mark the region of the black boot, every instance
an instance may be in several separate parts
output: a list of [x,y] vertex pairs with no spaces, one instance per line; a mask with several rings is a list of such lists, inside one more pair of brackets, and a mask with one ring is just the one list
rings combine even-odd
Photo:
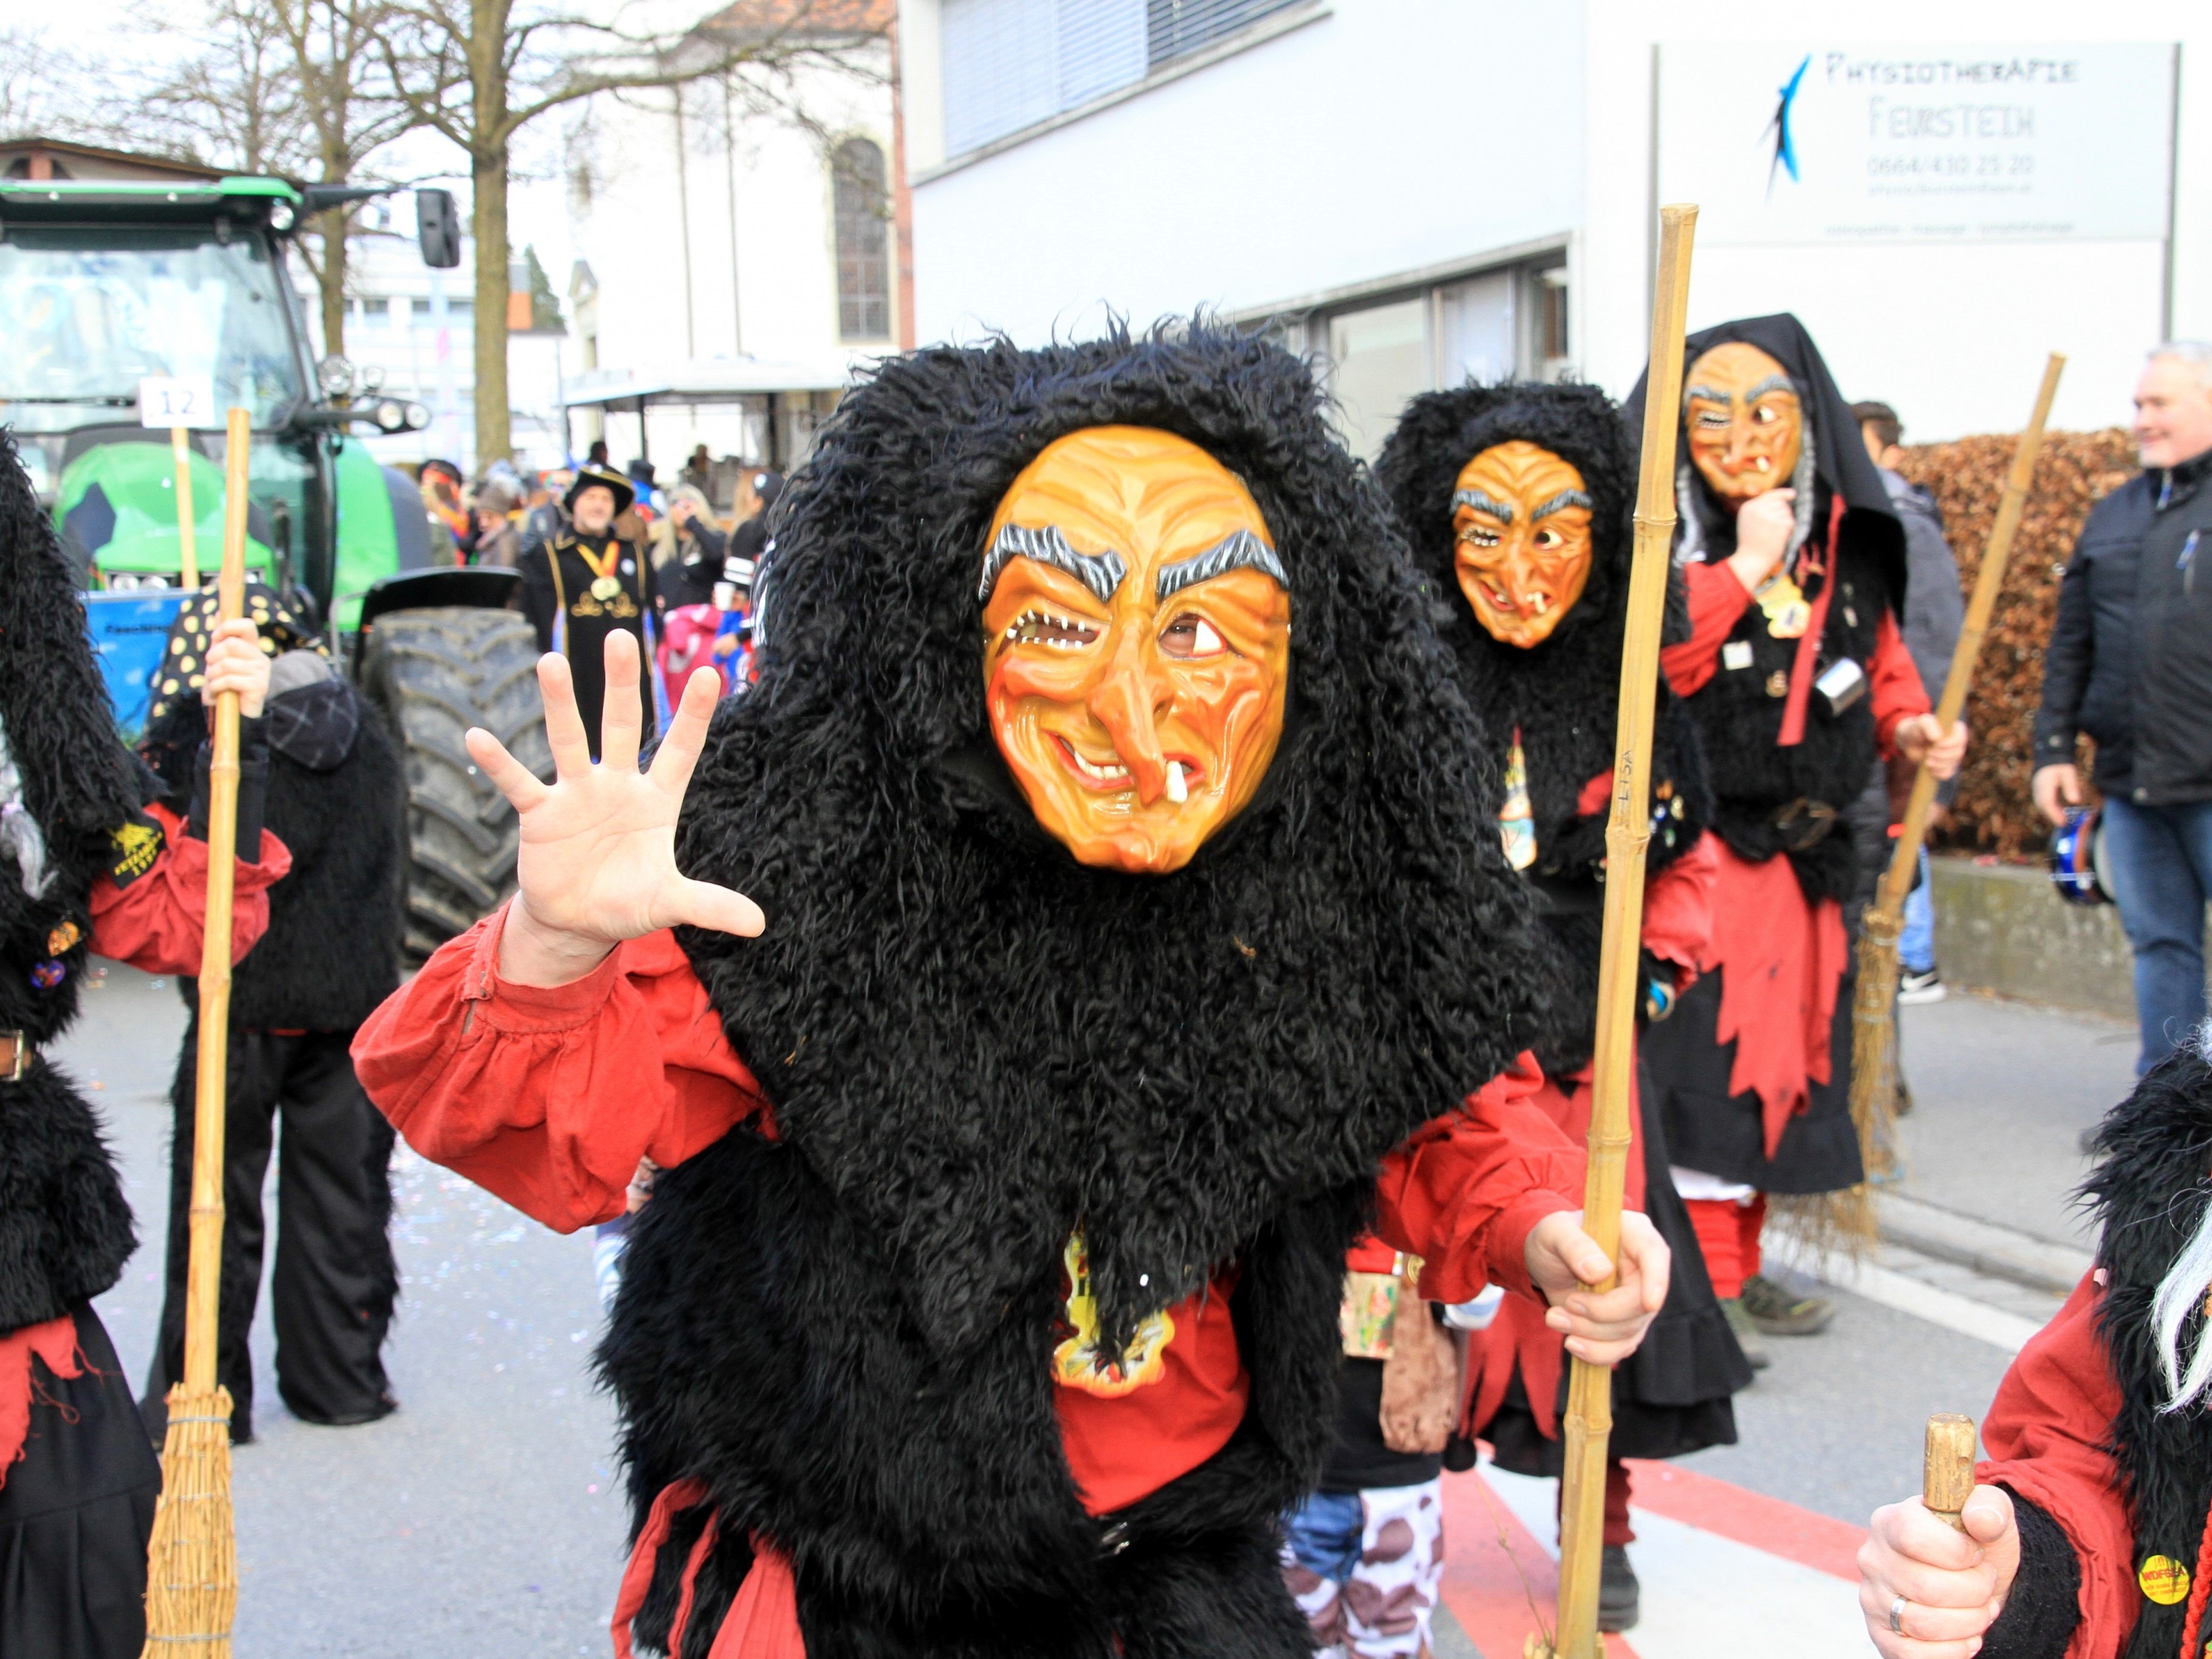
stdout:
[[1614,1632],[1627,1631],[1637,1624],[1639,1615],[1640,1586],[1624,1546],[1607,1546],[1602,1551],[1597,1625],[1600,1632]]

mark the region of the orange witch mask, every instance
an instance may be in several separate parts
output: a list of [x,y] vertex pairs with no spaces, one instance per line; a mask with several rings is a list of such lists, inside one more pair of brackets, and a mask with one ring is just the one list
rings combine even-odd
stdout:
[[1584,592],[1592,562],[1592,501],[1580,471],[1559,455],[1525,441],[1515,440],[1483,450],[1457,476],[1452,501],[1455,568],[1461,587],[1481,626],[1501,642],[1526,649],[1548,637]]
[[1801,456],[1804,426],[1802,407],[1784,367],[1771,355],[1747,343],[1729,341],[1698,356],[1685,377],[1685,421],[1691,459],[1713,491],[1731,511],[1753,496],[1790,483]]
[[1243,483],[1198,446],[1160,430],[1105,426],[1073,433],[1048,446],[1015,481],[999,506],[986,541],[981,587],[986,697],[996,744],[1039,823],[1085,865],[1152,874],[1176,871],[1254,795],[1280,739],[1288,677],[1290,609],[1286,576],[1261,514]]

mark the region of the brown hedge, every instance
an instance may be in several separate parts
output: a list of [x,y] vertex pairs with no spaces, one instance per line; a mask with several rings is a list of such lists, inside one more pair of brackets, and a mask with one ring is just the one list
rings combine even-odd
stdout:
[[[2015,859],[2039,854],[2049,830],[2029,799],[2033,725],[2041,694],[2044,653],[2054,623],[2059,579],[2088,508],[2138,471],[2130,434],[2116,428],[2092,433],[2048,433],[1969,698],[1966,714],[1975,736],[1949,822],[1940,835],[1941,845]],[[1936,494],[1965,588],[1970,592],[1989,536],[2016,441],[2013,434],[1993,434],[1906,447],[1899,471]]]

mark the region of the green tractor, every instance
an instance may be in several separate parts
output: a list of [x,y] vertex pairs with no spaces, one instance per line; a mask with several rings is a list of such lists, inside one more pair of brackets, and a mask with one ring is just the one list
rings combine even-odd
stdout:
[[[411,851],[408,946],[419,957],[494,908],[514,885],[519,837],[513,812],[465,752],[460,736],[472,724],[494,731],[525,763],[551,775],[534,672],[536,635],[511,603],[520,579],[514,571],[452,567],[412,479],[378,464],[352,429],[416,430],[428,422],[421,406],[355,393],[352,373],[339,359],[313,364],[305,320],[285,267],[286,241],[312,212],[374,192],[235,178],[0,179],[0,410],[82,575],[94,643],[126,738],[143,721],[151,674],[183,594],[173,455],[168,429],[141,424],[142,382],[207,386],[213,408],[191,420],[188,459],[198,559],[210,575],[222,550],[225,408],[250,409],[248,569],[318,620],[340,659],[391,720],[406,747]],[[417,202],[426,262],[457,264],[460,243],[451,195],[426,190]]]

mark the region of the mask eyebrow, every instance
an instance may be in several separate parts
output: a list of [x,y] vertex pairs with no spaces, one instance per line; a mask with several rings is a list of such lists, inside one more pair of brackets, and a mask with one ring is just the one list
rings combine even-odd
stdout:
[[1510,504],[1498,502],[1480,489],[1461,489],[1455,492],[1450,504],[1454,512],[1463,507],[1486,513],[1502,523],[1509,525],[1514,520],[1514,510]]
[[1568,489],[1561,491],[1534,508],[1530,514],[1531,522],[1571,507],[1579,507],[1586,510],[1593,508],[1592,497],[1582,489]]
[[1156,598],[1163,601],[1181,589],[1239,568],[1253,568],[1266,574],[1287,591],[1288,577],[1275,552],[1249,530],[1240,529],[1205,551],[1181,562],[1162,567],[1156,576]]
[[1103,603],[1109,603],[1126,576],[1128,567],[1120,554],[1109,549],[1092,556],[1076,552],[1058,526],[1033,527],[1004,525],[984,557],[978,595],[979,603],[988,603],[1007,563],[1016,557],[1026,557],[1057,568],[1081,581]]
[[1686,408],[1692,400],[1701,400],[1718,404],[1723,406],[1732,406],[1735,401],[1734,394],[1729,391],[1696,384],[1685,386],[1683,402]]
[[1768,376],[1753,386],[1746,394],[1745,402],[1754,401],[1769,392],[1778,391],[1787,392],[1795,396],[1796,392],[1794,383],[1786,374]]

